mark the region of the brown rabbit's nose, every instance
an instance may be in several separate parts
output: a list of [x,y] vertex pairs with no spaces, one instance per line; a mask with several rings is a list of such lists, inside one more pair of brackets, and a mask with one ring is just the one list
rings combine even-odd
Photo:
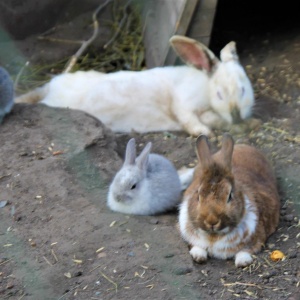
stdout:
[[207,228],[211,231],[216,231],[220,228],[221,222],[220,220],[214,218],[210,218],[206,220],[205,219],[204,223]]

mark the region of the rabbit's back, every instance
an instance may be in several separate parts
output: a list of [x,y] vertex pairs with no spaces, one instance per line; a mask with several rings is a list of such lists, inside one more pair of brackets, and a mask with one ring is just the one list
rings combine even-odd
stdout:
[[273,233],[278,225],[280,201],[278,193],[276,177],[273,169],[270,163],[264,154],[256,148],[246,145],[236,145],[234,149],[232,160],[232,171],[235,178],[236,184],[242,187],[245,195],[247,195],[250,201],[256,205],[259,216],[260,224],[259,223],[260,230],[265,232],[266,237]]
[[167,159],[160,155],[156,154],[151,154],[149,157],[149,162],[147,170],[147,180],[149,181],[149,185],[151,193],[150,199],[149,200],[154,209],[160,208],[161,213],[162,212],[173,208],[179,203],[181,195],[181,185],[177,171],[172,163]]
[[259,150],[251,146],[243,144],[235,145],[232,158],[232,163],[233,173],[235,174],[235,178],[249,184],[257,182],[263,183],[267,183],[276,188],[276,180],[275,176],[274,171],[269,161],[265,155]]

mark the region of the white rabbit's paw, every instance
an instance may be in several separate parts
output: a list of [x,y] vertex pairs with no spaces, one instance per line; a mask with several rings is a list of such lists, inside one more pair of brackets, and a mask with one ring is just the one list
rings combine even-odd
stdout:
[[249,265],[253,262],[253,259],[250,253],[245,251],[241,251],[237,253],[235,257],[235,263],[236,267],[245,267]]
[[190,253],[194,261],[198,262],[196,263],[201,263],[207,261],[207,251],[205,249],[195,246],[193,246],[190,251]]
[[209,136],[213,135],[212,134],[212,132],[210,128],[204,125],[200,124],[196,125],[198,126],[194,126],[191,128],[187,128],[188,133],[194,136],[199,136],[197,135],[203,134]]

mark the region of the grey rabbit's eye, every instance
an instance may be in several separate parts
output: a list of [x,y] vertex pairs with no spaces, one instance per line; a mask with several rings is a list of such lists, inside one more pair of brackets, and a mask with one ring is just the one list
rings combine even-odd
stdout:
[[131,190],[135,189],[136,188],[136,184],[134,184],[131,186]]

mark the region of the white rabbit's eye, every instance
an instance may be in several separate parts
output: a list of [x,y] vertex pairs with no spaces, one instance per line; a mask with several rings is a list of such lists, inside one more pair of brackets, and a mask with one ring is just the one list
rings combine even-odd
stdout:
[[246,88],[242,87],[242,97],[243,97],[245,93],[245,89]]
[[217,95],[220,100],[223,100],[223,98],[220,92],[221,91],[217,91]]
[[233,191],[231,191],[228,197],[227,202],[227,203],[231,202],[231,201],[233,198]]
[[131,186],[131,190],[135,189],[136,188],[136,184],[134,184]]

